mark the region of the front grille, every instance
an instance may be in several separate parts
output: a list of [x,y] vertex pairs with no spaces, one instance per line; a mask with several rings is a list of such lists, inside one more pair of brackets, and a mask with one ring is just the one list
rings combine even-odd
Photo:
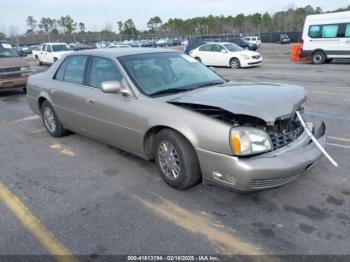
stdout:
[[20,71],[20,67],[14,67],[10,68],[0,68],[0,74],[3,73],[7,73],[16,72]]
[[296,114],[292,114],[294,115],[277,119],[273,128],[274,131],[269,133],[270,138],[272,143],[273,149],[274,150],[278,149],[287,145],[294,141],[302,134],[304,130],[301,124],[297,118]]
[[2,75],[0,73],[0,79],[10,79],[17,78],[21,77],[21,73],[11,73]]
[[291,182],[297,179],[300,175],[300,174],[293,176],[284,178],[280,178],[262,179],[253,179],[251,183],[251,188],[254,189],[262,189],[266,188],[277,187]]

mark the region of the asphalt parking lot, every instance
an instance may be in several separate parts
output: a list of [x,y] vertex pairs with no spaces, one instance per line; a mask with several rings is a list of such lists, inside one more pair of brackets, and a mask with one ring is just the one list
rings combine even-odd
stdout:
[[[183,255],[188,254],[265,254],[350,255],[350,163],[350,62],[340,61],[320,66],[289,62],[289,46],[267,46],[260,50],[264,58],[263,66],[249,69],[233,70],[226,68],[217,68],[217,72],[227,79],[240,82],[280,82],[305,86],[308,94],[306,113],[308,118],[317,121],[325,121],[328,127],[328,151],[340,165],[336,169],[324,158],[311,170],[295,182],[277,189],[246,195],[238,194],[214,186],[201,184],[187,191],[177,191],[166,185],[158,174],[155,165],[129,154],[77,134],[58,139],[49,136],[44,129],[40,118],[34,115],[27,105],[25,95],[19,91],[0,93],[0,150],[1,160],[0,193],[0,211],[2,215],[0,226],[0,255],[21,254],[50,254],[54,250],[61,254],[87,255],[93,258],[109,254],[138,254],[142,255],[169,254]],[[31,60],[33,71],[41,71],[48,67],[37,67]],[[39,223],[38,228],[31,225]]]

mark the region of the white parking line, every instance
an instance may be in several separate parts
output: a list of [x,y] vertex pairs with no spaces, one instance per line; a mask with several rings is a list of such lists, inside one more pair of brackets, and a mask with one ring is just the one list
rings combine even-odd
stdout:
[[313,93],[326,95],[330,95],[345,96],[350,96],[350,93],[337,93],[329,92],[321,91],[317,91],[307,90],[308,93]]
[[9,123],[9,124],[13,124],[20,123],[20,122],[32,120],[37,119],[40,117],[36,115],[34,115],[20,119],[18,119]]
[[350,146],[346,145],[337,144],[331,143],[327,143],[327,145],[335,147],[343,148],[348,149],[350,149]]
[[328,136],[329,139],[341,141],[348,142],[350,142],[350,139],[348,138],[338,137],[332,136]]

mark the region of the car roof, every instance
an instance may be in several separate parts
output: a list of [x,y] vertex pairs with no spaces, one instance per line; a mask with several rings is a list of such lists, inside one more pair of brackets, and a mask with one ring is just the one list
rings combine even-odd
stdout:
[[172,52],[176,53],[177,51],[169,49],[157,48],[114,48],[116,49],[110,48],[104,48],[100,49],[96,49],[86,50],[77,51],[71,54],[76,54],[93,55],[98,56],[98,55],[102,56],[113,57],[113,58],[118,57],[141,54],[155,53]]
[[227,44],[234,44],[231,42],[209,42],[205,44],[218,44],[222,45]]
[[44,44],[47,45],[67,45],[67,43],[63,43],[62,41],[62,43],[54,42],[52,43],[43,43],[44,46]]

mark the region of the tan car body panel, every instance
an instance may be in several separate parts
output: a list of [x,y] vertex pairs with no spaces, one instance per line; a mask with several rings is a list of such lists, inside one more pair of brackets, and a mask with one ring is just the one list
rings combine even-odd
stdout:
[[[124,77],[125,85],[130,91],[133,96],[125,96],[118,94],[109,94],[95,88],[54,80],[53,77],[61,62],[59,61],[51,66],[48,71],[31,76],[27,85],[27,97],[29,105],[34,112],[40,115],[39,103],[43,99],[48,100],[53,106],[60,120],[67,128],[147,159],[151,157],[148,151],[147,142],[153,130],[160,128],[167,127],[177,131],[185,137],[192,145],[197,155],[204,180],[209,181],[241,191],[248,191],[257,190],[250,186],[257,179],[261,179],[264,183],[270,179],[275,180],[281,185],[292,181],[317,161],[321,155],[320,151],[311,143],[305,132],[296,140],[287,146],[258,156],[243,158],[233,156],[229,140],[229,136],[232,125],[197,112],[172,104],[168,102],[184,99],[176,95],[153,98],[148,97],[140,93],[116,58],[120,56],[144,53],[161,52],[173,52],[165,49],[139,48],[113,49],[80,51],[69,55],[87,55],[107,57],[115,62]],[[262,104],[241,103],[239,106],[242,110],[254,107],[270,114],[284,112],[280,107],[288,106],[289,110],[293,110],[293,103],[283,105],[282,103],[275,108],[275,112],[271,109],[271,105],[254,97],[257,102]],[[318,139],[324,147],[326,143],[326,129],[324,125],[314,130],[320,130]],[[212,178],[215,172],[220,172],[227,181],[219,181]],[[300,100],[297,104],[304,99],[304,94],[300,88],[296,88]],[[184,93],[187,99],[194,101],[200,96],[192,97]],[[231,110],[234,110],[234,103],[227,101],[230,105]],[[275,187],[277,184],[268,184],[266,188]],[[244,99],[248,98],[247,93]]]

